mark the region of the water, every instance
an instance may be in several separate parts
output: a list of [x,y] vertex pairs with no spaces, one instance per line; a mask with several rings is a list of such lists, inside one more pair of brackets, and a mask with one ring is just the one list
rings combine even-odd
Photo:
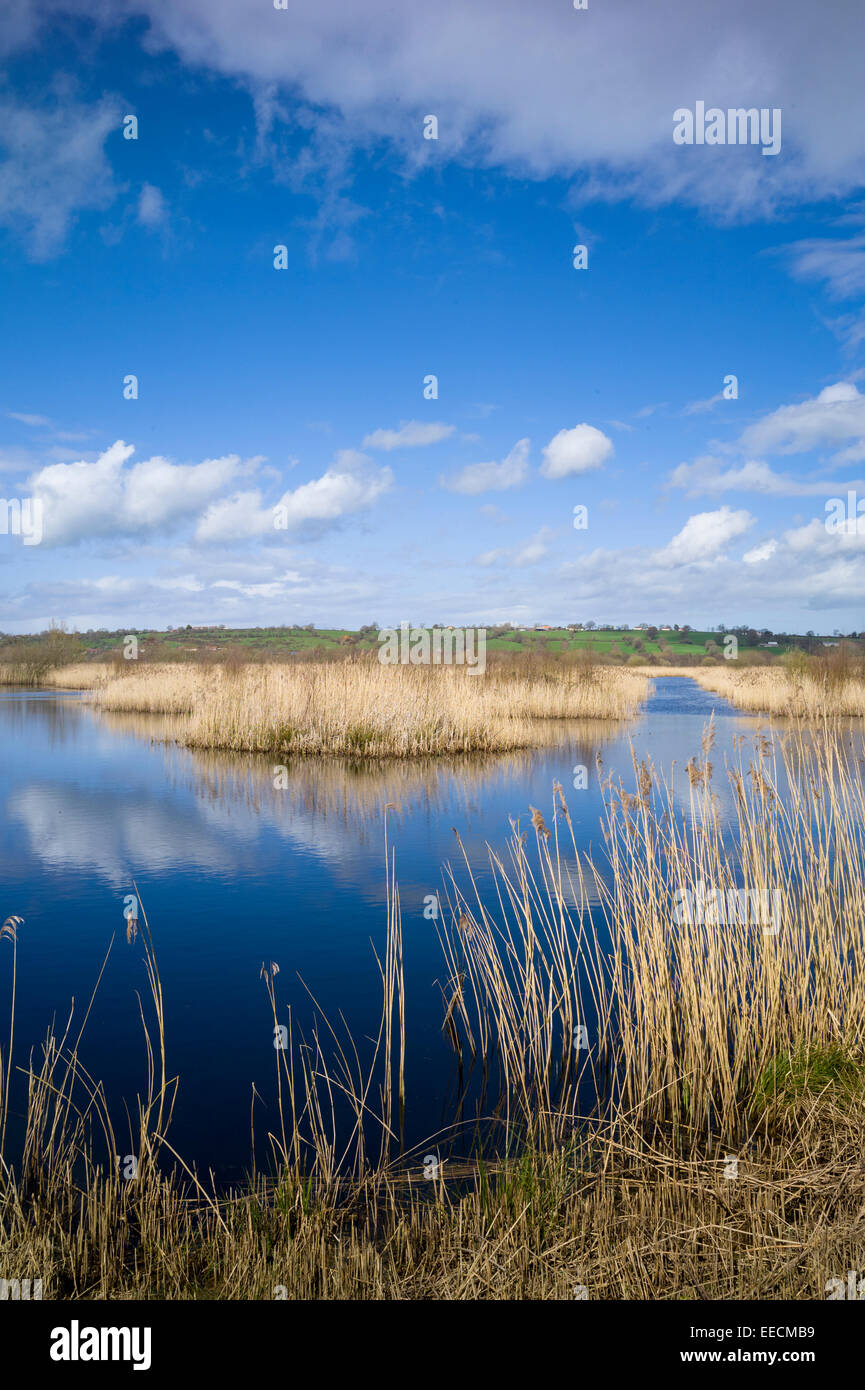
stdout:
[[[357,1039],[378,1033],[382,988],[370,942],[383,949],[385,922],[384,820],[396,859],[403,923],[408,1030],[407,1140],[417,1143],[447,1121],[454,1090],[454,1056],[442,1034],[444,966],[434,924],[423,916],[424,899],[442,888],[442,865],[459,866],[458,834],[482,886],[490,884],[486,844],[505,850],[512,815],[528,826],[530,803],[551,818],[553,782],[562,783],[580,848],[602,854],[602,796],[595,758],[632,788],[631,747],[685,787],[687,758],[699,753],[704,726],[714,712],[717,734],[712,760],[735,759],[733,738],[758,726],[689,680],[659,677],[644,711],[626,725],[587,720],[559,727],[555,745],[512,755],[360,765],[322,758],[292,762],[287,790],[274,789],[271,760],[191,752],[158,742],[159,720],[100,714],[79,694],[0,691],[0,917],[20,915],[16,1056],[39,1044],[48,1024],[64,1025],[74,999],[77,1032],[113,936],[110,957],[87,1024],[81,1056],[93,1075],[105,1082],[117,1123],[147,1083],[137,989],[147,1003],[140,943],[127,944],[123,900],[137,888],[151,924],[164,989],[168,1063],[182,1083],[170,1140],[185,1158],[228,1178],[244,1172],[250,1157],[250,1106],[253,1082],[269,1108],[257,1110],[261,1133],[275,1125],[273,1023],[260,974],[262,961],[279,964],[278,998],[307,1030],[314,1012],[302,979],[334,1023],[341,1011]],[[0,1021],[8,1018],[10,946],[0,942]],[[573,790],[575,766],[588,768],[588,788]],[[718,778],[722,817],[731,812],[723,777]]]

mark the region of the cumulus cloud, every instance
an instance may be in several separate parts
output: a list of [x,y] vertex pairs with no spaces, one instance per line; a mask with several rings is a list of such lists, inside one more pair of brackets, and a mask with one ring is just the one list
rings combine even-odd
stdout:
[[613,443],[603,432],[585,422],[573,428],[560,430],[542,451],[544,459],[540,471],[543,476],[553,480],[576,474],[580,474],[601,467],[614,452]]
[[449,490],[466,495],[476,495],[489,491],[507,490],[522,484],[528,475],[528,459],[531,441],[525,437],[516,443],[501,463],[485,462],[468,465],[453,477],[440,479],[441,485]]
[[[684,568],[640,546],[614,550],[599,548],[560,565],[555,574],[570,594],[579,594],[581,611],[592,610],[599,616],[619,613],[622,593],[639,593],[643,613],[678,612],[680,620],[702,623],[722,614],[716,607],[720,595],[732,620],[782,628],[804,627],[803,613],[850,610],[860,614],[865,594],[865,535],[828,534],[822,519],[816,519],[804,526],[793,529],[777,540],[769,538],[741,555],[719,553],[708,563],[689,563]],[[861,619],[856,617],[841,626],[861,626]],[[519,591],[525,597],[525,584]]]
[[800,403],[781,407],[746,429],[741,436],[740,445],[746,452],[792,454],[820,448],[838,446],[849,440],[865,441],[865,397],[852,382],[842,381],[821,390],[817,397]]
[[275,505],[266,506],[259,490],[249,490],[215,502],[210,506],[196,528],[196,540],[203,543],[233,541],[268,535],[277,539],[281,531],[317,536],[336,526],[346,517],[368,509],[393,485],[393,474],[389,468],[372,469],[370,458],[356,451],[344,450],[337,454],[334,464],[319,478],[285,492]]
[[399,429],[379,429],[366,436],[362,442],[364,448],[372,448],[387,451],[402,447],[420,447],[440,442],[454,433],[455,426],[442,423],[425,423],[417,421],[401,422]]
[[[636,0],[598,7],[589,20],[566,4],[504,5],[498,0],[441,0],[436,7],[435,42],[430,42],[428,7],[420,0],[405,0],[396,16],[390,0],[333,0],[328,5],[240,6],[233,0],[22,0],[0,14],[0,48],[22,50],[44,38],[59,15],[73,14],[105,29],[143,18],[141,44],[150,51],[173,50],[184,64],[240,82],[249,90],[258,125],[256,158],[271,158],[278,178],[320,198],[311,226],[320,236],[324,219],[338,230],[327,239],[328,256],[351,255],[351,228],[368,213],[347,196],[355,150],[388,144],[404,172],[448,159],[536,178],[572,177],[584,197],[691,203],[722,219],[760,215],[778,206],[842,196],[859,187],[865,138],[865,100],[858,57],[865,43],[865,10],[846,6],[843,45],[833,24],[815,26],[812,0],[754,5],[752,0],[730,0],[708,46],[700,19],[715,18],[716,6],[702,0],[692,24]],[[79,109],[79,120],[52,119],[53,141],[41,116],[6,103],[0,109],[0,127],[8,133],[5,181],[0,179],[0,217],[28,232],[35,256],[54,254],[79,208],[101,205],[111,192],[100,146],[116,118],[100,108]],[[784,157],[766,160],[758,148],[675,146],[672,116],[686,94],[703,92],[721,107],[782,108]],[[798,255],[804,273],[814,272],[833,253],[804,243]],[[436,147],[417,138],[421,120],[430,110],[442,112]]]
[[[395,11],[389,0],[369,0],[361,7],[344,0],[317,7],[291,0],[283,12],[269,5],[239,6],[230,0],[115,0],[114,11],[146,15],[151,23],[144,42],[150,47],[170,46],[187,62],[242,80],[272,109],[277,91],[293,91],[304,102],[334,113],[343,145],[367,145],[371,138],[388,139],[403,151],[406,162],[430,156],[407,127],[406,112],[444,111],[436,152],[537,176],[587,174],[589,191],[642,198],[652,204],[677,197],[728,215],[792,199],[839,195],[860,184],[865,105],[859,58],[865,39],[865,13],[850,5],[844,12],[845,43],[838,45],[836,25],[816,25],[809,0],[753,5],[752,0],[730,0],[708,46],[704,41],[705,23],[717,11],[706,3],[696,6],[694,25],[636,0],[598,7],[590,21],[563,4],[501,5],[498,0],[441,0],[436,9],[434,42],[430,42],[429,9],[421,0],[408,0]],[[684,93],[705,93],[721,107],[783,107],[784,144],[796,157],[761,159],[759,151],[731,146],[707,150],[672,145],[672,116]],[[94,0],[66,0],[68,8],[92,7]]]
[[[584,198],[637,199],[649,206],[675,201],[692,204],[722,219],[760,215],[778,206],[844,196],[860,186],[865,135],[865,100],[858,58],[865,41],[865,10],[846,6],[843,45],[833,24],[815,26],[812,0],[755,4],[750,0],[730,0],[708,46],[700,19],[715,18],[716,6],[701,0],[694,25],[636,0],[598,7],[589,20],[565,4],[501,5],[500,0],[441,0],[436,7],[435,42],[430,42],[428,7],[420,0],[405,0],[396,16],[390,0],[333,0],[328,5],[240,6],[233,0],[20,0],[0,14],[0,48],[23,50],[41,40],[60,15],[73,14],[105,29],[143,18],[140,43],[149,51],[172,50],[184,64],[240,82],[249,91],[258,126],[255,157],[271,159],[277,178],[320,198],[311,226],[318,237],[325,221],[337,231],[326,239],[329,257],[351,256],[351,229],[368,213],[348,196],[355,150],[386,144],[407,174],[436,157],[536,178],[571,177]],[[32,116],[5,103],[0,124],[10,135],[0,217],[23,227],[37,256],[54,254],[79,208],[100,205],[111,193],[100,145],[115,118],[83,114],[85,124],[55,121],[56,142],[26,130]],[[782,108],[784,157],[766,160],[758,148],[678,146],[672,140],[673,114],[687,94],[704,93],[722,107]],[[832,249],[803,243],[798,258],[804,273],[819,273]],[[436,147],[416,137],[428,111],[442,112]],[[831,272],[845,281],[861,272],[849,267]]]
[[658,565],[675,566],[712,561],[718,557],[732,541],[738,538],[754,524],[755,518],[746,510],[735,511],[724,505],[719,510],[700,513],[691,516],[680,531],[665,548],[655,553],[653,558]]
[[125,467],[135,448],[119,439],[93,462],[78,461],[48,465],[32,475],[27,485],[31,495],[43,503],[45,545],[70,545],[90,538],[153,534],[168,531],[197,514],[218,493],[230,483],[242,466],[238,455],[206,460],[197,465],[177,465],[159,456]]

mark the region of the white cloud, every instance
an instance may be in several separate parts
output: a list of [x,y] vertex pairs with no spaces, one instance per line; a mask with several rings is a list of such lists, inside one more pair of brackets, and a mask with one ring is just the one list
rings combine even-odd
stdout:
[[103,146],[108,134],[118,128],[121,112],[117,103],[106,98],[89,107],[65,96],[44,107],[27,107],[7,95],[0,100],[0,223],[26,242],[30,256],[37,261],[48,259],[59,251],[79,210],[106,207],[116,194]]
[[778,549],[778,542],[774,539],[770,539],[762,544],[744,553],[743,558],[744,563],[753,564],[762,563],[771,559]]
[[692,515],[681,530],[664,549],[655,553],[653,558],[656,564],[673,566],[712,561],[734,540],[740,536],[754,524],[755,518],[745,510],[734,511],[726,505],[717,510]]
[[280,597],[285,591],[287,585],[303,584],[303,578],[299,572],[286,569],[279,578],[269,582],[247,583],[237,580],[216,580],[213,585],[214,589],[225,589],[233,591],[245,597],[256,598],[275,599]]
[[729,467],[713,456],[705,455],[690,464],[682,463],[673,470],[669,480],[670,486],[686,489],[690,496],[717,495],[729,491],[753,492],[769,496],[825,496],[827,491],[843,485],[826,480],[808,481],[773,471],[764,461],[750,460],[739,466]]
[[783,249],[790,257],[793,272],[798,278],[823,281],[832,296],[839,299],[847,298],[865,292],[865,233],[860,233],[850,238],[817,238],[802,240]]
[[476,557],[474,563],[483,567],[488,567],[503,563],[515,568],[524,568],[538,563],[549,554],[549,543],[554,534],[552,528],[542,527],[522,545],[514,548],[499,548],[484,552]]
[[237,455],[208,460],[196,465],[176,465],[159,456],[125,467],[135,448],[119,440],[92,462],[82,461],[52,464],[33,474],[27,485],[32,496],[42,499],[44,511],[44,545],[65,545],[96,537],[115,537],[166,532],[195,515],[232,480],[242,465]]
[[685,406],[682,413],[685,415],[690,415],[708,412],[713,409],[715,405],[725,399],[723,391],[718,393],[707,399],[693,401]]
[[543,527],[516,551],[513,563],[518,568],[537,563],[548,555],[549,548],[549,542],[552,537],[553,532],[551,528]]
[[7,417],[29,426],[34,427],[51,427],[52,423],[50,419],[41,415],[20,413],[11,411],[6,412]]
[[518,486],[525,481],[528,474],[529,438],[523,438],[516,443],[501,463],[487,462],[468,465],[451,478],[440,478],[441,485],[451,491],[467,495],[476,495],[489,491],[502,491]]
[[783,541],[788,553],[797,557],[812,556],[816,561],[825,560],[843,553],[865,553],[865,525],[860,531],[858,523],[865,521],[863,517],[851,518],[837,529],[827,530],[826,523],[828,514],[820,518],[815,518],[804,525],[792,528],[784,534]]
[[741,436],[740,444],[746,452],[790,454],[840,445],[849,440],[865,440],[865,397],[852,382],[842,381],[824,388],[817,397],[798,404],[781,407],[746,429]]
[[[255,91],[265,121],[273,122],[278,92],[292,92],[291,115],[297,116],[298,100],[331,115],[339,147],[368,146],[373,138],[388,139],[402,150],[406,164],[449,155],[534,176],[586,174],[588,191],[639,197],[651,205],[677,197],[728,215],[798,198],[811,202],[827,195],[839,196],[860,185],[865,108],[860,59],[865,40],[865,15],[859,6],[844,7],[843,44],[836,24],[815,25],[813,5],[730,0],[707,45],[704,26],[714,14],[714,5],[698,5],[695,24],[682,26],[676,13],[629,0],[577,15],[569,4],[501,5],[498,0],[439,0],[432,39],[428,7],[412,0],[395,10],[389,0],[333,0],[326,6],[288,0],[285,12],[268,5],[238,6],[234,0],[126,0],[127,11],[148,16],[147,47],[171,46],[187,61],[244,81]],[[757,149],[674,147],[672,115],[686,94],[704,93],[722,107],[782,107],[785,157],[762,159]],[[417,140],[417,121],[428,111],[446,112],[434,152]],[[86,0],[65,0],[79,10]]]
[[488,567],[494,565],[507,556],[508,552],[504,547],[483,552],[475,558],[475,563],[483,567]]
[[542,475],[551,479],[558,479],[575,474],[579,474],[601,467],[614,452],[613,443],[603,432],[585,422],[573,428],[560,430],[543,450],[544,461],[540,470]]
[[200,542],[233,541],[269,535],[277,540],[282,531],[320,535],[348,516],[367,509],[393,485],[393,474],[389,468],[373,469],[367,456],[351,450],[339,451],[333,465],[319,478],[285,492],[275,505],[265,506],[261,493],[256,490],[239,493],[233,497],[212,503],[196,528],[196,540]]
[[[226,0],[19,0],[0,17],[0,47],[23,49],[63,13],[72,13],[93,26],[144,20],[141,43],[150,51],[172,48],[187,65],[226,76],[250,89],[258,123],[257,157],[270,156],[281,180],[321,197],[321,215],[312,222],[320,234],[323,216],[338,227],[326,253],[334,257],[351,254],[350,228],[366,213],[347,197],[354,150],[388,142],[408,172],[435,157],[537,178],[580,178],[582,197],[635,198],[652,207],[676,199],[730,218],[846,194],[860,186],[865,126],[865,102],[859,57],[865,43],[865,12],[855,4],[844,7],[843,44],[836,24],[815,25],[813,4],[730,0],[708,46],[703,22],[682,26],[675,12],[628,0],[580,16],[568,3],[502,6],[499,0],[438,0],[432,42],[428,8],[417,0],[406,0],[395,17],[392,0],[333,0],[325,6],[290,0],[283,12],[266,3],[248,7]],[[42,164],[14,137],[10,147],[20,150],[12,200],[16,216],[34,224],[36,254],[55,251],[75,210],[104,195],[105,168],[91,181],[46,146]],[[673,145],[673,110],[701,91],[723,107],[782,107],[784,148],[780,159],[763,159],[757,149]],[[446,113],[434,146],[418,139],[421,118],[430,110]],[[707,21],[716,7],[703,0],[694,13]]]
[[140,224],[148,228],[152,229],[162,226],[167,222],[168,214],[164,196],[158,187],[145,182],[142,187],[138,202],[137,217]]
[[390,451],[397,448],[425,446],[436,443],[452,435],[456,426],[442,423],[425,423],[417,421],[402,422],[397,430],[379,429],[366,436],[363,440],[363,447]]

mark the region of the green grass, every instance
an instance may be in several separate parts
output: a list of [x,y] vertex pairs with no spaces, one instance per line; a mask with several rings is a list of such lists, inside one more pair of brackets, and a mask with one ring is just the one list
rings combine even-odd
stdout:
[[754,1098],[757,1109],[793,1110],[803,1101],[828,1093],[837,1101],[850,1100],[862,1091],[865,1080],[865,1068],[847,1055],[839,1046],[803,1048],[793,1053],[777,1055],[766,1067],[755,1085]]
[[[374,633],[338,628],[308,630],[306,626],[274,626],[257,628],[189,627],[163,631],[129,629],[68,634],[58,629],[50,634],[0,635],[0,662],[23,662],[63,653],[63,660],[103,660],[122,655],[124,638],[132,634],[138,638],[140,655],[144,660],[215,659],[225,656],[251,660],[301,655],[375,652],[380,646]],[[500,655],[533,653],[540,656],[582,652],[620,662],[633,655],[656,658],[664,655],[689,664],[705,656],[707,641],[723,645],[722,634],[696,630],[687,634],[660,631],[654,640],[635,630],[569,632],[566,627],[537,632],[534,628],[504,631],[488,627],[487,652]],[[779,657],[789,649],[789,643],[771,649],[771,657]]]

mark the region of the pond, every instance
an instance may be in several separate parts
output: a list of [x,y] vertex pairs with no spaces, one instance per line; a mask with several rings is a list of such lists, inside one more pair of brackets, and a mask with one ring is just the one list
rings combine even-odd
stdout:
[[[712,756],[719,768],[738,734],[750,735],[758,723],[685,678],[654,678],[646,706],[627,724],[597,721],[562,724],[554,745],[510,755],[360,764],[328,759],[293,760],[283,787],[274,787],[273,760],[194,752],[159,742],[160,722],[150,717],[103,715],[78,693],[8,690],[0,693],[1,917],[20,915],[16,1055],[19,1065],[53,1022],[62,1031],[74,999],[76,1034],[113,937],[110,956],[87,1023],[81,1054],[92,1075],[104,1082],[118,1126],[147,1080],[137,990],[147,999],[140,942],[128,944],[123,906],[137,886],[154,938],[165,999],[168,1064],[181,1086],[170,1138],[185,1160],[229,1180],[249,1166],[251,1087],[256,1084],[262,1132],[275,1123],[273,1022],[260,972],[262,962],[277,962],[279,1007],[290,1004],[296,1024],[308,1030],[313,1016],[311,993],[334,1023],[342,1014],[356,1039],[377,1034],[382,987],[371,943],[381,952],[385,930],[385,817],[401,900],[407,1005],[406,1140],[417,1144],[447,1121],[454,1088],[454,1055],[442,1032],[444,966],[436,929],[423,907],[442,887],[442,866],[449,862],[465,877],[456,830],[482,889],[490,883],[486,845],[506,850],[512,816],[528,827],[530,804],[551,818],[553,783],[561,782],[581,849],[602,857],[602,792],[596,759],[633,789],[632,751],[687,788],[684,764],[699,751],[704,728],[713,713],[718,734]],[[9,943],[0,945],[0,1024],[5,1032],[10,989]],[[726,781],[717,777],[722,817],[729,811]]]

